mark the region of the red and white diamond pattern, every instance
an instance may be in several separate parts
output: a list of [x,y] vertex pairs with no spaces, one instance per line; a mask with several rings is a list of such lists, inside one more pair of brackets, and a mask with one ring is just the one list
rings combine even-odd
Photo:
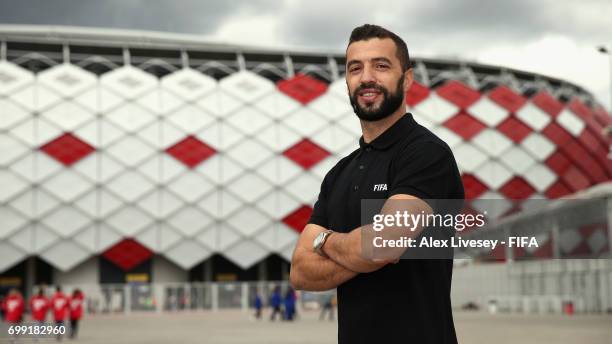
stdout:
[[[240,71],[218,81],[188,67],[158,79],[136,67],[124,66],[98,77],[72,64],[61,64],[37,75],[9,62],[0,61],[0,224],[0,272],[9,268],[30,254],[37,254],[59,269],[69,270],[92,255],[101,254],[126,270],[155,254],[161,254],[186,270],[218,252],[245,269],[274,252],[289,260],[295,242],[310,215],[324,174],[342,157],[356,148],[361,130],[349,104],[344,79],[329,84],[303,73],[276,83],[249,71]],[[497,211],[502,214],[512,210],[514,201],[542,197],[556,198],[612,178],[612,166],[606,158],[609,142],[601,136],[601,129],[612,122],[601,107],[590,108],[577,98],[564,104],[543,90],[528,99],[504,84],[484,93],[457,81],[449,81],[433,90],[416,82],[407,94],[407,107],[418,121],[450,144],[460,168],[468,199],[502,198],[509,201]],[[597,227],[582,229],[562,239],[565,252],[600,252],[603,232]]]

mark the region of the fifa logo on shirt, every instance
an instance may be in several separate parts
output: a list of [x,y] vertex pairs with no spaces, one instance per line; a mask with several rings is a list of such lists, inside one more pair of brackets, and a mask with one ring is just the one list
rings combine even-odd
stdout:
[[386,191],[387,189],[387,184],[375,184],[373,190],[374,191]]

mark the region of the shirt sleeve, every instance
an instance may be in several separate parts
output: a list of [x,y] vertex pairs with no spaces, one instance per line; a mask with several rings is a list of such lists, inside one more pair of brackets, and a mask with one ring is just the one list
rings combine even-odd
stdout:
[[329,218],[327,213],[329,189],[331,170],[325,177],[321,185],[320,192],[317,200],[314,206],[313,211],[308,222],[310,224],[315,224],[321,226],[325,228],[329,228]]
[[437,142],[429,141],[414,145],[410,145],[404,148],[393,161],[392,172],[392,177],[389,196],[400,194],[407,194],[425,200],[445,199],[454,198],[452,193],[460,179],[457,167],[453,156],[450,149]]

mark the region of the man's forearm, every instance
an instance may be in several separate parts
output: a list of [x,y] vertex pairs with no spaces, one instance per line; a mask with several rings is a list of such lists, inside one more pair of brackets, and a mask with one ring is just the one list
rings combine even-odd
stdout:
[[[414,229],[406,230],[396,226],[389,226],[382,231],[375,231],[371,224],[356,228],[348,233],[335,233],[331,235],[323,247],[323,251],[334,261],[350,270],[362,273],[366,273],[375,271],[390,263],[395,263],[400,259],[406,248],[400,247],[390,248],[379,248],[373,244],[373,239],[377,237],[388,240],[392,240],[416,237],[422,229],[420,223],[415,223]],[[394,214],[398,212],[405,212],[409,214],[429,214],[433,211],[428,204],[417,198],[407,195],[398,194],[391,197],[385,202],[380,214]]]
[[356,276],[358,273],[345,268],[330,259],[321,256],[314,252],[300,249],[300,252],[295,251],[290,273],[290,280],[294,288],[299,290],[316,291],[320,291],[332,289]]
[[328,258],[322,256],[315,252],[312,247],[315,237],[325,230],[323,227],[312,224],[308,224],[301,234],[292,258],[292,263],[290,273],[290,280],[293,286],[297,289],[313,291],[319,291],[332,289],[352,278],[358,274],[340,265]]
[[335,233],[329,237],[322,250],[336,263],[350,270],[362,273],[366,273],[378,270],[388,263],[388,261],[375,261],[368,259],[366,259],[362,253],[361,236],[361,228],[358,228],[348,233]]

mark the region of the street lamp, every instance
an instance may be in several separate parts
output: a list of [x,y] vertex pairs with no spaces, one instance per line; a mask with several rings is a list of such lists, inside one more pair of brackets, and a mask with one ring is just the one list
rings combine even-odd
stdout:
[[[610,112],[612,115],[612,53],[609,48],[603,45],[597,47],[597,49],[600,53],[608,55],[610,64],[609,63],[610,83]],[[612,125],[610,125],[604,129],[602,134],[609,139],[612,138]],[[611,144],[610,149],[608,156],[609,159],[612,159],[612,146]]]
[[610,83],[610,110],[612,113],[612,54],[611,50],[607,46],[603,45],[597,47],[598,52],[608,55],[610,64],[609,63]]

